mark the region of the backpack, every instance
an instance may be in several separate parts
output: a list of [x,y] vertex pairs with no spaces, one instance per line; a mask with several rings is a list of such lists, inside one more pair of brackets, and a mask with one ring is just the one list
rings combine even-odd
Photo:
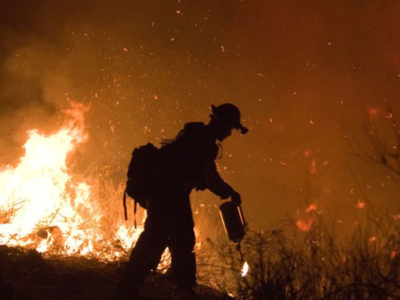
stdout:
[[159,162],[159,149],[149,142],[148,144],[138,147],[133,150],[130,162],[128,166],[126,188],[124,192],[123,201],[125,217],[127,221],[126,198],[126,194],[134,200],[134,212],[136,215],[137,203],[143,208],[147,208],[147,200],[151,189],[158,180],[159,174],[158,166]]
[[[134,199],[134,213],[136,216],[137,202],[142,207],[147,209],[147,201],[151,192],[155,190],[176,189],[181,189],[187,186],[187,182],[194,178],[198,178],[197,174],[202,170],[202,160],[197,161],[197,169],[192,167],[188,168],[189,163],[196,159],[198,160],[198,156],[192,157],[190,156],[198,150],[197,145],[201,145],[204,133],[204,124],[200,122],[186,123],[184,128],[173,140],[163,140],[161,148],[157,148],[151,143],[135,148],[132,153],[132,157],[128,167],[127,176],[126,188],[124,192],[123,201],[125,216],[125,220],[127,220],[126,195]],[[194,185],[193,183],[188,186]]]

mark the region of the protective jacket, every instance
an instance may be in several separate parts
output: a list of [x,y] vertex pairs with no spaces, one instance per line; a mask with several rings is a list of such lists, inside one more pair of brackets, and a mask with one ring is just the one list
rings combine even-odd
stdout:
[[163,185],[179,189],[191,190],[192,189],[203,190],[208,189],[223,199],[228,198],[231,194],[233,190],[219,175],[215,161],[217,159],[220,147],[216,143],[210,136],[205,124],[201,122],[195,122],[191,123],[187,123],[174,140],[166,144],[161,148],[162,154],[161,156],[164,162],[164,167],[169,170],[168,180],[164,181]]

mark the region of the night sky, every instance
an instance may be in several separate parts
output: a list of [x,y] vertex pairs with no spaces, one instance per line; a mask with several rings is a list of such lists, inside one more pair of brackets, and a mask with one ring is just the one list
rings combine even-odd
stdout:
[[[88,1],[0,0],[0,165],[17,163],[27,136],[26,129],[37,128],[48,134],[63,122],[62,110],[68,107],[71,100],[91,106],[85,120],[91,139],[75,153],[73,164],[75,170],[82,172],[90,168],[107,168],[116,183],[125,180],[125,170],[133,147],[149,142],[159,144],[162,138],[173,138],[186,122],[197,121],[208,122],[211,104],[234,103],[241,109],[243,122],[250,130],[245,137],[236,132],[223,144],[224,157],[218,162],[223,177],[242,195],[244,212],[252,228],[267,228],[286,216],[301,217],[309,203],[316,203],[320,211],[346,229],[360,212],[356,203],[365,195],[374,203],[388,207],[396,214],[400,208],[399,188],[379,166],[373,166],[360,162],[349,145],[360,134],[363,122],[377,122],[381,125],[387,121],[387,108],[391,106],[394,118],[400,111],[400,3],[396,1],[300,0],[204,0]],[[218,203],[210,193],[198,193],[193,197],[208,204]],[[383,130],[383,137],[389,136],[391,130]],[[365,141],[360,144],[368,150],[370,146]]]

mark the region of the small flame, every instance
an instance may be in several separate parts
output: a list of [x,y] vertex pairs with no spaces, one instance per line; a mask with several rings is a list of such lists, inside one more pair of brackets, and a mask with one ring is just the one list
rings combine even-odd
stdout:
[[308,212],[309,214],[309,212],[317,210],[317,205],[315,204],[311,204],[307,207],[306,212]]
[[363,202],[360,200],[358,200],[357,207],[357,208],[361,209],[365,207],[365,202]]
[[308,206],[305,211],[307,214],[306,220],[301,220],[301,219],[296,221],[296,225],[299,230],[305,232],[310,231],[315,220],[315,217],[312,212],[315,212],[317,209],[317,205],[313,203]]
[[247,274],[249,270],[249,266],[247,262],[248,261],[245,261],[242,267],[241,273],[241,277],[245,277]]
[[312,224],[314,223],[314,219],[313,218],[309,218],[307,221],[299,220],[296,223],[297,228],[301,231],[305,232],[310,231],[311,227],[312,229]]

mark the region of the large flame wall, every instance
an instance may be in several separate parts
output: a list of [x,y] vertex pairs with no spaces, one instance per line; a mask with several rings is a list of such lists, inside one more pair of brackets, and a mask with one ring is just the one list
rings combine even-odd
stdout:
[[[77,178],[69,167],[68,163],[78,147],[87,140],[88,136],[83,125],[83,115],[85,111],[85,107],[79,104],[73,104],[73,108],[67,111],[66,120],[59,128],[55,128],[53,133],[46,135],[34,130],[28,131],[28,138],[24,146],[25,154],[20,160],[16,167],[7,166],[0,171],[0,215],[2,219],[0,223],[0,244],[17,245],[33,248],[39,251],[71,255],[76,254],[91,254],[111,258],[120,256],[118,251],[129,249],[142,228],[134,231],[123,225],[109,235],[119,240],[120,248],[112,247],[113,240],[105,236],[100,225],[103,217],[103,209],[100,205],[92,186],[83,180]],[[104,253],[108,244],[108,253]]]

